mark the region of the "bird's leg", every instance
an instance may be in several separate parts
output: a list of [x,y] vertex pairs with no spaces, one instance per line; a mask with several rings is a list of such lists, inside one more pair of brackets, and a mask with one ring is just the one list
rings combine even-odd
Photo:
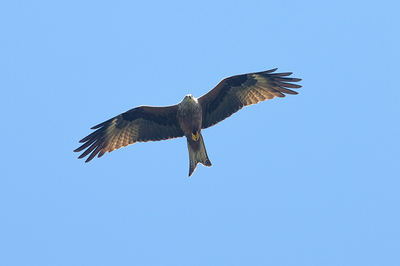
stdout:
[[194,141],[198,141],[200,137],[200,132],[196,130],[197,131],[192,132],[192,138]]

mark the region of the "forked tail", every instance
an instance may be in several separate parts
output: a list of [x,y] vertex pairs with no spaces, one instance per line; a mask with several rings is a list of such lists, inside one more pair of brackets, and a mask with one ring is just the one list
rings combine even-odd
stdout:
[[204,143],[201,133],[199,133],[199,137],[198,141],[194,141],[193,139],[189,138],[187,138],[187,143],[188,147],[190,164],[189,167],[189,176],[191,176],[194,170],[195,170],[198,163],[202,163],[203,165],[208,166],[208,167],[212,165],[208,157]]

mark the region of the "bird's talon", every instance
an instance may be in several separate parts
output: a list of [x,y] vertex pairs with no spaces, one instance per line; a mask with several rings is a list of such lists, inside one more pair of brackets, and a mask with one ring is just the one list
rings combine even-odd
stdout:
[[196,134],[193,134],[192,132],[192,138],[194,141],[198,141],[200,136],[199,131],[197,131]]

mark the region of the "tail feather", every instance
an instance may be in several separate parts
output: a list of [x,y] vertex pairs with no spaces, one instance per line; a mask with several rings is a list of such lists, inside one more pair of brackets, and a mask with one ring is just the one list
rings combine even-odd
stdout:
[[202,136],[200,132],[200,137],[198,141],[195,141],[190,138],[187,138],[187,142],[189,154],[189,163],[190,161],[189,168],[189,175],[190,177],[196,168],[198,163],[202,163],[203,165],[208,166],[208,167],[212,165],[208,157]]

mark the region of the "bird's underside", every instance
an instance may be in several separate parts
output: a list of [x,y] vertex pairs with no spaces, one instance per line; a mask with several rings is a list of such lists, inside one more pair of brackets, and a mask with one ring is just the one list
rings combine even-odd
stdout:
[[198,98],[188,95],[178,104],[170,106],[159,107],[147,106],[139,106],[97,125],[91,128],[96,130],[81,140],[82,145],[73,151],[83,153],[77,158],[83,158],[87,156],[86,162],[92,160],[95,156],[100,157],[106,153],[137,142],[164,140],[183,136],[187,138],[190,165],[189,170],[189,177],[193,172],[199,162],[207,166],[211,166],[205,147],[201,130],[212,126],[228,117],[242,108],[242,107],[278,97],[283,97],[287,94],[298,94],[292,90],[302,87],[293,83],[302,79],[287,77],[293,73],[274,73],[277,69],[272,69],[267,71],[238,75],[223,79],[219,84],[206,94]]

